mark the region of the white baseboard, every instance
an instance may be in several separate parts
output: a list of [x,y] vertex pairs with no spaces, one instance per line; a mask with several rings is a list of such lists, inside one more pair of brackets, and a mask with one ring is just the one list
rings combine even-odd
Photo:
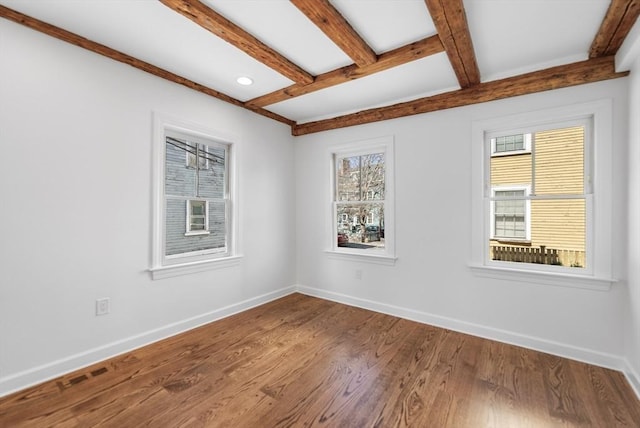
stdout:
[[[629,377],[625,368],[629,367],[621,357],[610,354],[564,344],[536,337],[529,336],[510,331],[488,327],[451,318],[444,317],[423,312],[360,298],[325,290],[299,285],[295,288],[300,293],[378,312],[475,336],[510,344],[575,360],[624,372]],[[636,383],[636,393],[638,388]]]
[[203,314],[158,328],[153,330],[80,353],[5,377],[0,378],[0,397],[41,383],[107,359],[192,329],[252,308],[285,296],[296,291],[296,286],[290,286],[276,291],[258,296]]
[[640,398],[640,377],[633,367],[631,365],[628,360],[625,360],[625,366],[623,372],[629,383],[634,390],[639,400]]

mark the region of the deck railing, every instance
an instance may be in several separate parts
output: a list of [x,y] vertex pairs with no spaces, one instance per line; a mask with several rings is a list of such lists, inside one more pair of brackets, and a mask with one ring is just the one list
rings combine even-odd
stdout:
[[575,267],[585,267],[585,255],[584,251],[574,250],[554,249],[548,248],[546,246],[534,247],[508,246],[491,246],[491,259],[505,261],[530,263],[556,265]]

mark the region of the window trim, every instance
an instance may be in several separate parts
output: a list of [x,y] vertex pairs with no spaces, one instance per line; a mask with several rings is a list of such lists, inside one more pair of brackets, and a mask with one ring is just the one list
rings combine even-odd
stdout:
[[[326,224],[326,252],[330,258],[336,258],[344,260],[359,261],[388,265],[393,265],[396,259],[395,252],[395,187],[394,183],[395,167],[395,144],[393,136],[383,136],[336,145],[328,148],[328,174],[330,178],[328,190],[328,214]],[[342,247],[338,247],[336,236],[338,223],[336,214],[336,168],[335,161],[337,157],[365,155],[374,153],[385,153],[385,197],[384,201],[385,243],[384,250],[373,253],[358,249]]]
[[[238,190],[237,179],[238,138],[233,134],[218,130],[214,130],[203,125],[185,120],[163,113],[153,112],[152,162],[152,238],[151,265],[148,270],[153,280],[239,265],[242,258],[240,249],[239,230]],[[226,249],[223,253],[217,249],[165,256],[165,201],[164,186],[166,137],[168,132],[173,135],[182,134],[192,140],[207,143],[219,143],[227,146],[227,207],[226,217],[227,229]]]
[[[613,278],[612,247],[612,226],[613,222],[611,197],[613,189],[612,160],[612,149],[613,127],[611,98],[594,101],[474,121],[472,125],[471,148],[473,161],[471,170],[472,208],[471,260],[469,265],[473,272],[481,276],[544,284],[604,290],[608,290],[617,280]],[[489,162],[491,156],[487,154],[486,137],[498,132],[519,129],[525,129],[532,132],[541,129],[549,129],[557,124],[591,118],[591,137],[585,139],[585,166],[585,176],[590,171],[590,175],[585,177],[585,202],[587,206],[587,268],[583,270],[553,266],[537,266],[507,262],[489,261],[488,239],[490,235],[487,218],[490,201],[484,196],[490,191]],[[592,182],[591,177],[599,178]]]

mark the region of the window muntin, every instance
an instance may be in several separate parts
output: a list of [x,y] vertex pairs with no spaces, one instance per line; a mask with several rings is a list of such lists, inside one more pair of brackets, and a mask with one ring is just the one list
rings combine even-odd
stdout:
[[[489,186],[492,190],[489,203],[492,212],[489,218],[491,222],[488,253],[490,261],[554,265],[583,269],[587,267],[587,255],[588,191],[586,178],[588,165],[585,161],[588,147],[590,120],[582,120],[577,123],[543,127],[521,135],[531,135],[530,151],[514,156],[500,157],[493,156],[496,143],[501,136],[518,135],[509,133],[489,135],[487,139],[491,149],[488,161],[489,169]],[[494,190],[500,187],[520,187],[524,182],[531,192],[511,190]],[[510,237],[514,242],[499,242]],[[525,238],[527,242],[520,243],[516,242]]]
[[163,254],[165,260],[182,259],[194,256],[211,255],[228,255],[229,228],[228,219],[229,208],[228,170],[229,144],[206,139],[199,136],[167,130],[165,135],[164,184],[165,214],[164,219],[164,243]]

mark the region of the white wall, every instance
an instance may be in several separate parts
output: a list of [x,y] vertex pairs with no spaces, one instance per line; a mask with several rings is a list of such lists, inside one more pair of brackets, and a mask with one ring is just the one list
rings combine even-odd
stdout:
[[627,370],[636,390],[640,395],[640,56],[638,56],[631,73],[630,82],[629,151],[629,188],[628,199],[629,203],[628,218],[628,285],[629,289],[628,304],[628,319],[625,324],[626,348],[625,353],[628,364]]
[[[615,80],[515,98],[305,136],[296,140],[298,227],[297,239],[298,257],[297,279],[304,292],[387,312],[483,336],[490,337],[600,364],[622,368],[623,328],[626,282],[615,284],[609,292],[482,278],[475,276],[468,268],[471,238],[471,129],[472,121],[608,98],[613,98],[614,120],[614,208],[613,264],[615,277],[626,277],[626,178],[627,100],[628,78]],[[327,258],[325,232],[329,207],[328,168],[328,146],[382,135],[395,135],[397,261],[394,267]],[[356,279],[355,270],[362,270],[362,280]]]
[[[286,126],[4,20],[0,20],[0,279],[0,395],[163,336],[288,293],[295,283],[295,226],[293,137]],[[153,110],[238,136],[242,258],[241,266],[155,281],[149,278],[151,242],[151,143]],[[106,316],[94,316],[96,298],[111,297],[112,313]]]

